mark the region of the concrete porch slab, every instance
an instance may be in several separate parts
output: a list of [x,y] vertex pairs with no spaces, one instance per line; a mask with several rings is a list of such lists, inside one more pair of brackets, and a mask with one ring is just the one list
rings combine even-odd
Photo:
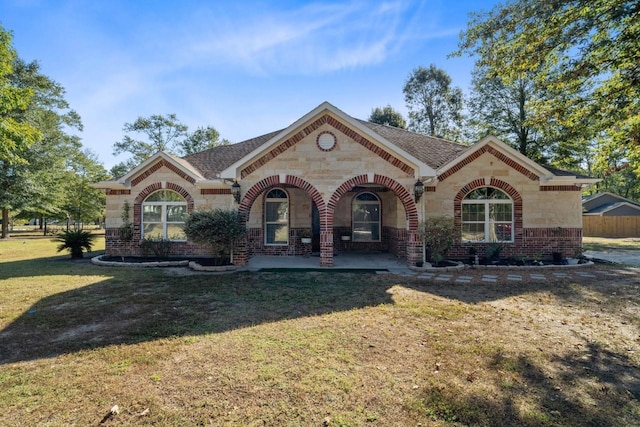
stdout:
[[[390,254],[382,253],[339,253],[333,256],[334,266],[329,268],[321,268],[326,270],[337,269],[344,269],[385,270],[397,273],[405,271],[410,271],[404,260],[399,259]],[[290,269],[321,269],[319,254],[315,254],[307,257],[301,256],[255,256],[250,259],[247,266],[241,269],[247,271],[257,271],[263,269],[281,268]]]

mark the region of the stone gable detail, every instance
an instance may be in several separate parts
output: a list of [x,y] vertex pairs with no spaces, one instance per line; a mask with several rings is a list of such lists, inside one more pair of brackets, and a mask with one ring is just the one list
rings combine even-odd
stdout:
[[533,181],[539,180],[540,177],[520,164],[509,158],[501,152],[492,147],[483,146],[438,176],[438,181],[443,181],[452,175],[471,163],[485,153],[489,153],[491,154],[501,161],[528,178]]
[[404,162],[385,150],[381,148],[365,137],[328,114],[324,114],[316,120],[278,145],[243,169],[241,172],[241,178],[244,178],[289,148],[302,140],[323,125],[328,124],[345,135],[401,170],[406,173],[412,175],[414,174],[414,168]]
[[131,185],[135,186],[144,180],[163,167],[165,167],[175,173],[182,178],[192,184],[195,184],[195,179],[182,171],[173,164],[169,162],[164,159],[161,159],[148,168],[142,173],[131,180]]

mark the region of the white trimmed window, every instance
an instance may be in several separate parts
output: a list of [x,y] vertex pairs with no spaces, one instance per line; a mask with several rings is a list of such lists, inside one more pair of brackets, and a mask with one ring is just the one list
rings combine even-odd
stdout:
[[380,200],[374,193],[365,192],[357,195],[352,202],[352,235],[353,241],[373,241],[377,242],[381,240],[381,217]]
[[472,191],[462,200],[462,240],[468,242],[512,242],[514,225],[513,214],[513,201],[507,194],[498,189],[490,187],[482,187]]
[[287,193],[284,190],[276,188],[269,191],[265,198],[265,244],[270,245],[288,245],[289,227],[288,221],[289,217],[289,201]]
[[153,193],[146,198],[142,204],[142,237],[153,239],[164,239],[176,241],[183,241],[187,239],[184,233],[185,218],[187,214],[187,201],[179,194],[170,190],[161,190]]

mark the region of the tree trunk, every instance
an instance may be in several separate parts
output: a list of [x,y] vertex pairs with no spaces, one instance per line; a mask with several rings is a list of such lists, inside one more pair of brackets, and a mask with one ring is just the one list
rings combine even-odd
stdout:
[[1,231],[0,238],[4,239],[8,239],[10,237],[9,232],[9,213],[8,209],[4,208],[2,210],[2,218]]

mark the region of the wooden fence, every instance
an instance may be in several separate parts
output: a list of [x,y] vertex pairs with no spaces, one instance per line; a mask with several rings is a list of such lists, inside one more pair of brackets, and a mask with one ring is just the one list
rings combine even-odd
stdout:
[[640,216],[583,216],[583,236],[594,237],[640,237]]

